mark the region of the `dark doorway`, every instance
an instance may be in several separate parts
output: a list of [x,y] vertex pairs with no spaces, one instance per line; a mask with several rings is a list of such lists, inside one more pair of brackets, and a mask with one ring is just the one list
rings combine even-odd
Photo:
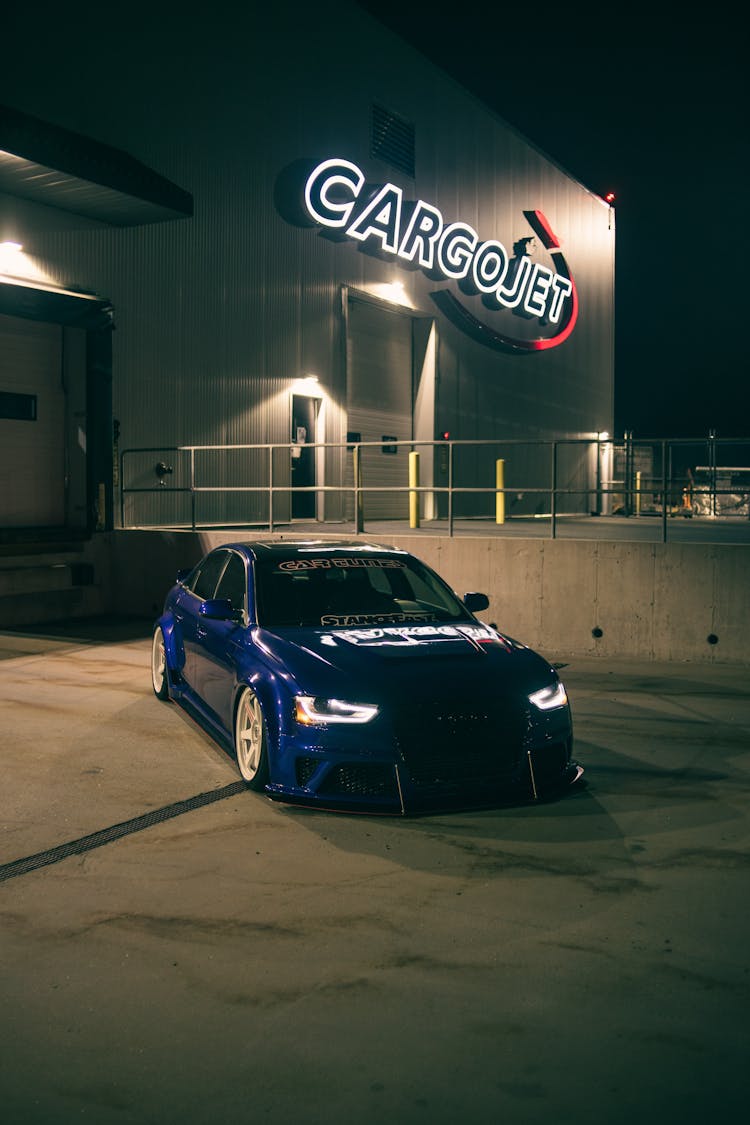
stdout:
[[[293,488],[312,487],[316,482],[316,451],[311,445],[315,440],[319,399],[313,397],[294,394],[292,400],[291,439],[293,443],[291,466],[291,479]],[[296,492],[292,492],[292,519],[316,519],[316,492]]]

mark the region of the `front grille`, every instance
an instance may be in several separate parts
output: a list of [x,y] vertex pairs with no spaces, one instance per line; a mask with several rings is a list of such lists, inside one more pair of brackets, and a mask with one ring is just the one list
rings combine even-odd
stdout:
[[310,779],[319,765],[319,761],[313,758],[307,757],[296,758],[295,767],[297,785],[302,788],[306,787]]
[[459,783],[510,783],[518,778],[520,762],[525,755],[525,742],[528,729],[528,716],[524,708],[512,699],[488,702],[484,699],[476,703],[460,702],[447,707],[438,703],[408,705],[398,708],[394,716],[394,724],[397,746],[413,782],[418,786],[438,786]]
[[394,766],[378,763],[345,763],[331,769],[324,780],[319,791],[319,795],[369,797],[399,798]]

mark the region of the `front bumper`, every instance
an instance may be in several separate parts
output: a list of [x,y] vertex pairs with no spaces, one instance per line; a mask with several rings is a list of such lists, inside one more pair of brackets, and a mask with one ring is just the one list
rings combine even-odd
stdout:
[[416,722],[379,724],[379,729],[352,728],[299,730],[281,737],[272,783],[267,786],[268,795],[278,800],[350,811],[402,814],[445,808],[525,803],[558,796],[581,777],[584,769],[572,758],[573,737],[568,708],[541,716],[531,724],[527,713],[497,728],[477,714],[460,716],[452,723],[443,714],[431,722],[418,714]]

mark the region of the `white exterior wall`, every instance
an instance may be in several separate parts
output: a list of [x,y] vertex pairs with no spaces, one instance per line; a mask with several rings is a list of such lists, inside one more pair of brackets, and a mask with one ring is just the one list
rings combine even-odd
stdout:
[[[322,33],[311,10],[289,4],[262,15],[239,4],[230,21],[210,26],[181,9],[180,22],[152,7],[147,20],[78,20],[56,4],[14,14],[0,86],[1,102],[126,150],[194,195],[195,217],[124,230],[51,217],[49,208],[25,207],[19,235],[34,271],[62,287],[89,290],[113,302],[116,329],[113,340],[114,414],[120,423],[120,447],[159,447],[128,463],[126,485],[154,485],[154,461],[173,463],[172,487],[188,485],[187,460],[168,451],[181,444],[288,442],[289,404],[294,381],[314,372],[325,400],[326,440],[346,440],[346,346],[342,290],[372,293],[398,279],[415,314],[435,320],[435,429],[449,428],[455,438],[585,436],[613,428],[613,241],[610,209],[440,71],[353,4],[339,8]],[[273,206],[278,173],[295,160],[331,156],[353,160],[373,182],[394,182],[408,198],[430,201],[450,220],[472,223],[482,239],[498,238],[507,248],[528,231],[522,210],[542,209],[565,249],[580,295],[580,319],[570,339],[557,348],[526,356],[499,355],[461,333],[439,312],[430,297],[435,281],[363,253],[350,241],[337,243],[287,223]],[[417,173],[413,180],[370,156],[371,106],[375,101],[415,124]],[[188,499],[168,492],[127,512],[128,521],[171,523],[189,518]],[[203,484],[265,480],[266,456],[245,456],[220,469],[205,469]],[[198,516],[224,523],[266,512],[265,501],[234,496],[205,507]],[[28,66],[27,53],[9,49],[26,35],[35,41],[35,69]],[[330,459],[326,484],[344,480]],[[284,483],[288,458],[277,463],[277,484]],[[486,475],[487,466],[467,463],[467,471]],[[34,34],[41,18],[48,29],[43,37]],[[115,34],[117,51],[104,49]]]

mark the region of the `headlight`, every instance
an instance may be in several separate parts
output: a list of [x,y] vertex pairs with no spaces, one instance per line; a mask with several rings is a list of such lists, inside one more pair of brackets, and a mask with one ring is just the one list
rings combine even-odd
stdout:
[[297,696],[295,700],[295,717],[298,722],[306,725],[336,723],[366,723],[373,719],[378,713],[378,707],[374,705],[353,703],[332,699],[308,696]]
[[558,681],[529,695],[528,697],[531,703],[539,709],[544,711],[549,710],[567,705],[567,695],[563,683]]

